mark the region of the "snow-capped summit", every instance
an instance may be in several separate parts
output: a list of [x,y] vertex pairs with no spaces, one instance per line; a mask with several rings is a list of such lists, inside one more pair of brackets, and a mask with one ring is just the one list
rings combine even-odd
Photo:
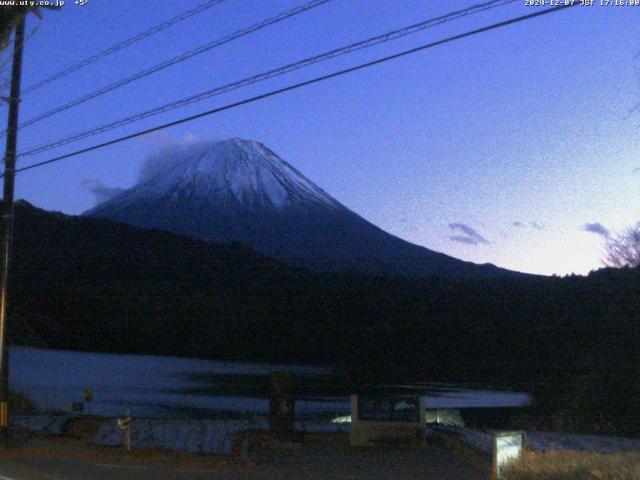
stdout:
[[[150,201],[163,199],[174,204],[188,202],[196,206],[208,204],[228,209],[252,211],[266,210],[275,211],[306,206],[319,205],[330,208],[344,208],[334,199],[290,165],[261,143],[237,138],[203,143],[190,146],[178,153],[172,152],[174,156],[169,168],[161,169],[145,181],[125,192],[116,200],[119,205],[140,201]],[[88,214],[100,211],[101,205]]]
[[409,243],[385,232],[345,207],[271,150],[259,142],[233,138],[228,140],[198,143],[180,149],[168,150],[147,168],[139,184],[86,212],[87,216],[108,218],[146,228],[158,228],[204,240],[221,242],[240,241],[265,254],[296,264],[320,270],[345,271],[416,276],[483,276],[511,274],[492,265],[475,265]]

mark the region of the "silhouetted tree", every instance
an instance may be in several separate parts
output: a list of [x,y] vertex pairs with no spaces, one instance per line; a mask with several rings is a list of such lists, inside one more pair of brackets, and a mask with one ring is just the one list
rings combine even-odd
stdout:
[[607,237],[605,244],[605,255],[604,262],[607,266],[619,268],[626,267],[635,267],[640,266],[640,222],[635,225],[625,230],[620,234]]

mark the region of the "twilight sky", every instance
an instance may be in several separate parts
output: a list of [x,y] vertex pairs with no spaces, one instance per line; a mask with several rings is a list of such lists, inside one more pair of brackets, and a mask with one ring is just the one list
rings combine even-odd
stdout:
[[[459,258],[527,272],[550,274],[585,273],[601,266],[602,235],[608,230],[615,232],[640,220],[640,116],[631,112],[640,97],[640,7],[595,6],[574,8],[431,49],[424,52],[51,165],[17,175],[17,196],[43,208],[77,215],[95,204],[94,187],[126,188],[135,184],[146,157],[173,143],[236,136],[261,141],[352,210],[398,237]],[[201,91],[363,39],[478,3],[482,0],[336,0],[201,55],[21,130],[19,152]],[[197,5],[187,0],[89,0],[82,8],[70,0],[60,11],[44,12],[44,18],[29,17],[27,32],[38,26],[25,47],[23,87]],[[191,19],[23,97],[20,117],[23,121],[136,72],[304,2],[300,0],[228,0]],[[18,160],[21,166],[292,83],[535,10],[522,1],[436,27],[408,37],[229,93],[61,148]]]

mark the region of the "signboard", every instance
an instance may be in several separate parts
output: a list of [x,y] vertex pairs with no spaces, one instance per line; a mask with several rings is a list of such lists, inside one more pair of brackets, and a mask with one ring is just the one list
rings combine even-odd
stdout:
[[494,434],[494,470],[496,478],[503,478],[506,467],[515,462],[520,461],[524,444],[524,432],[502,432]]
[[380,394],[382,395],[358,395],[358,420],[382,422],[397,422],[416,423],[420,421],[420,402],[418,396]]
[[295,402],[294,390],[295,386],[295,375],[290,372],[270,372],[269,376],[270,386],[269,413],[269,427],[272,434],[278,438],[283,439],[289,439],[293,438],[294,426]]
[[124,433],[124,443],[127,451],[131,451],[131,425],[132,419],[129,411],[127,408],[126,416],[117,419],[117,425]]

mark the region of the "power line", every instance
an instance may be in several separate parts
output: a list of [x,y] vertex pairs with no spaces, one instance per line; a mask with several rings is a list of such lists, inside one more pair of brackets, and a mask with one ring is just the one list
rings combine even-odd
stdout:
[[[28,35],[26,35],[23,44],[26,45],[37,32],[41,24],[39,20],[38,24],[33,27]],[[2,75],[11,63],[12,57],[10,54],[5,61],[0,61],[0,75]],[[10,85],[10,78],[0,78],[0,91],[7,89]],[[0,107],[8,103],[8,97],[0,97]]]
[[231,83],[226,84],[119,120],[94,128],[79,133],[20,153],[19,156],[29,156],[100,134],[172,110],[198,102],[253,84],[289,73],[312,65],[407,36],[441,24],[498,7],[513,3],[518,0],[492,0],[408,26],[375,36],[368,39],[326,52]]
[[39,20],[37,24],[31,29],[30,33],[26,36],[25,41],[25,45],[33,38],[38,31],[42,23],[42,20]]
[[[25,36],[24,44],[26,45],[32,38],[36,34],[38,30],[41,25],[41,19],[31,30],[29,34]],[[3,73],[11,64],[11,55],[12,54],[8,53],[7,58],[0,63],[0,73]],[[6,52],[10,52],[7,48]]]
[[400,58],[428,49],[482,33],[525,21],[572,7],[579,4],[568,4],[542,10],[493,24],[423,45],[388,56],[308,80],[297,83],[262,94],[183,118],[167,123],[85,148],[44,161],[35,163],[15,170],[16,173],[29,170],[53,163],[85,153],[96,150],[157,131],[225,111],[310,85]]
[[153,35],[169,28],[172,26],[196,15],[227,0],[209,0],[196,7],[186,11],[165,21],[158,25],[136,35],[84,59],[77,63],[41,80],[30,86],[24,90],[23,95],[36,90],[54,81],[62,78],[97,61],[117,52]]
[[[144,70],[138,72],[125,78],[115,82],[46,112],[36,116],[20,124],[21,128],[31,125],[49,117],[112,91],[123,86],[153,74],[198,55],[264,28],[332,1],[333,0],[312,0],[312,1],[285,11],[277,15],[242,29],[196,48]],[[2,134],[7,133],[4,130]]]

